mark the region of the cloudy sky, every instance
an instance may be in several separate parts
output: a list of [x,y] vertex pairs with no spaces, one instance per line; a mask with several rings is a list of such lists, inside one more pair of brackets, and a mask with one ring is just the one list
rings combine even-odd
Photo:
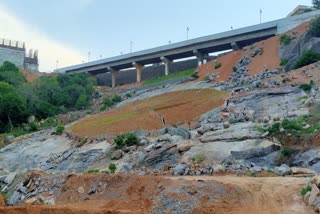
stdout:
[[28,48],[39,49],[40,67],[41,71],[48,72],[56,68],[58,59],[58,67],[77,64],[88,60],[88,52],[90,52],[90,61],[113,56],[130,52],[130,41],[133,42],[133,52],[162,45],[181,41],[186,39],[186,30],[189,26],[189,39],[229,30],[231,27],[238,28],[259,23],[259,8],[263,10],[262,21],[265,22],[284,17],[298,5],[311,5],[311,0],[270,0],[266,1],[248,0],[197,0],[164,0],[160,1],[152,0],[30,0],[0,0],[0,38],[6,38],[26,42]]

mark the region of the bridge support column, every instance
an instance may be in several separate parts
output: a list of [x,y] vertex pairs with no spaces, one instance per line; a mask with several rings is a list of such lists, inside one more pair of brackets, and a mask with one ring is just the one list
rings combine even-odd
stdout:
[[165,74],[166,76],[169,75],[170,71],[170,64],[172,64],[172,60],[171,60],[166,57],[162,57],[160,58],[163,63],[164,63],[165,67]]
[[119,72],[119,70],[109,67],[108,69],[111,73],[112,77],[112,88],[115,88],[116,86],[116,77]]
[[142,72],[144,68],[144,65],[134,62],[131,64],[136,68],[137,74],[137,82],[140,83],[141,82],[141,78]]
[[193,50],[193,54],[198,58],[198,66],[202,65],[203,64],[207,63],[208,54],[203,53],[197,50]]
[[240,46],[237,44],[239,43],[233,42],[231,44],[232,49],[235,51],[241,50]]

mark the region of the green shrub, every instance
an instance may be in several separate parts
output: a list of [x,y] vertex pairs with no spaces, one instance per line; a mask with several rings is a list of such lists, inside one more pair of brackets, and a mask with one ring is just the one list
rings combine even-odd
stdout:
[[310,28],[310,30],[309,30],[313,36],[318,37],[320,37],[320,17],[317,18],[313,21],[312,22]]
[[296,69],[300,68],[305,66],[316,62],[320,60],[320,53],[310,50],[305,52],[304,52],[300,58],[296,63],[294,67]]
[[95,174],[99,173],[100,170],[98,169],[90,169],[86,172],[90,174]]
[[56,129],[55,133],[59,135],[61,135],[64,131],[65,129],[63,125],[58,125],[56,128]]
[[291,37],[289,36],[290,35],[284,34],[280,37],[280,43],[286,45],[290,44],[291,40]]
[[29,130],[33,132],[34,131],[38,131],[40,127],[39,127],[37,123],[33,122],[29,124]]
[[133,96],[129,93],[128,93],[124,96],[127,98],[131,98]]
[[270,131],[268,132],[272,135],[278,135],[280,132],[280,124],[281,123],[277,122],[275,123],[268,129],[265,131]]
[[237,71],[237,67],[235,65],[233,68],[233,72],[236,72]]
[[301,195],[303,196],[307,195],[305,194],[313,189],[308,185],[308,186],[302,189],[301,191]]
[[106,99],[105,97],[103,103],[105,107],[110,107],[114,105],[113,101],[111,100],[107,97]]
[[129,134],[123,134],[119,135],[114,138],[115,148],[116,149],[121,149],[125,146],[129,146],[136,145],[139,143],[139,140],[137,136],[131,133],[127,133]]
[[191,77],[197,79],[199,78],[198,72],[195,72],[191,74]]
[[114,163],[110,163],[108,167],[112,175],[113,174],[114,174],[117,168],[115,164]]
[[217,64],[216,62],[214,68],[217,69],[221,67],[222,65],[222,63],[218,62]]
[[114,95],[112,99],[113,104],[114,103],[118,103],[122,101],[122,100],[121,96],[117,95]]
[[288,59],[284,58],[282,58],[280,64],[280,66],[284,66],[288,64],[287,63],[290,61]]
[[201,163],[206,160],[206,156],[203,154],[198,154],[194,156],[190,159],[194,162],[197,163]]
[[303,90],[306,91],[310,91],[312,88],[314,84],[315,83],[311,80],[309,84],[303,83],[305,84],[301,84],[299,87]]
[[286,157],[291,155],[292,153],[293,155],[294,150],[291,148],[285,147],[281,149],[281,154]]

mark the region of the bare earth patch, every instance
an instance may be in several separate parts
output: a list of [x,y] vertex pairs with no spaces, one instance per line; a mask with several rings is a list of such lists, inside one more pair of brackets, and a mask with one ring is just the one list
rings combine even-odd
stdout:
[[77,122],[69,128],[71,131],[80,136],[92,136],[106,134],[115,134],[138,130],[156,130],[164,127],[162,119],[163,117],[167,125],[174,125],[189,124],[196,120],[202,114],[222,105],[229,94],[225,92],[221,92],[211,89],[192,89],[194,90],[175,91],[146,99],[133,102],[112,110],[95,115],[87,117]]

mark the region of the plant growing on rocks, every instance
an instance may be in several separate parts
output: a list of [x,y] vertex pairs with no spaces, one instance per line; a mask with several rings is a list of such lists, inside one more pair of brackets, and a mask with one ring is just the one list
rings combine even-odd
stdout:
[[320,37],[320,17],[317,18],[313,21],[312,22],[310,28],[310,30],[309,30],[313,36],[318,37]]
[[280,37],[280,42],[282,45],[286,45],[290,44],[291,40],[291,37],[289,35],[285,34]]
[[300,58],[296,63],[294,67],[296,69],[300,68],[305,66],[316,62],[320,60],[320,53],[310,50],[305,52],[304,52]]
[[206,160],[206,156],[203,154],[196,154],[198,155],[194,155],[191,159],[194,163],[199,163],[197,164],[201,163]]
[[307,192],[311,191],[312,189],[309,185],[308,186],[302,189],[300,194],[303,196],[305,196]]
[[122,101],[122,100],[121,96],[117,95],[114,95],[112,99],[113,104],[114,103],[118,103]]
[[123,134],[119,135],[114,138],[115,148],[116,149],[121,149],[125,146],[130,146],[137,145],[139,142],[139,140],[137,136],[131,133],[127,133],[129,134]]
[[288,64],[287,63],[290,61],[288,59],[284,58],[282,58],[280,64],[280,66],[284,66]]
[[112,175],[113,174],[114,174],[117,168],[115,164],[114,163],[110,163],[108,167]]
[[281,154],[286,157],[287,157],[293,154],[294,152],[294,150],[292,148],[284,147],[281,149]]
[[55,134],[56,133],[57,135],[61,135],[64,131],[65,129],[63,125],[58,125],[56,128]]

